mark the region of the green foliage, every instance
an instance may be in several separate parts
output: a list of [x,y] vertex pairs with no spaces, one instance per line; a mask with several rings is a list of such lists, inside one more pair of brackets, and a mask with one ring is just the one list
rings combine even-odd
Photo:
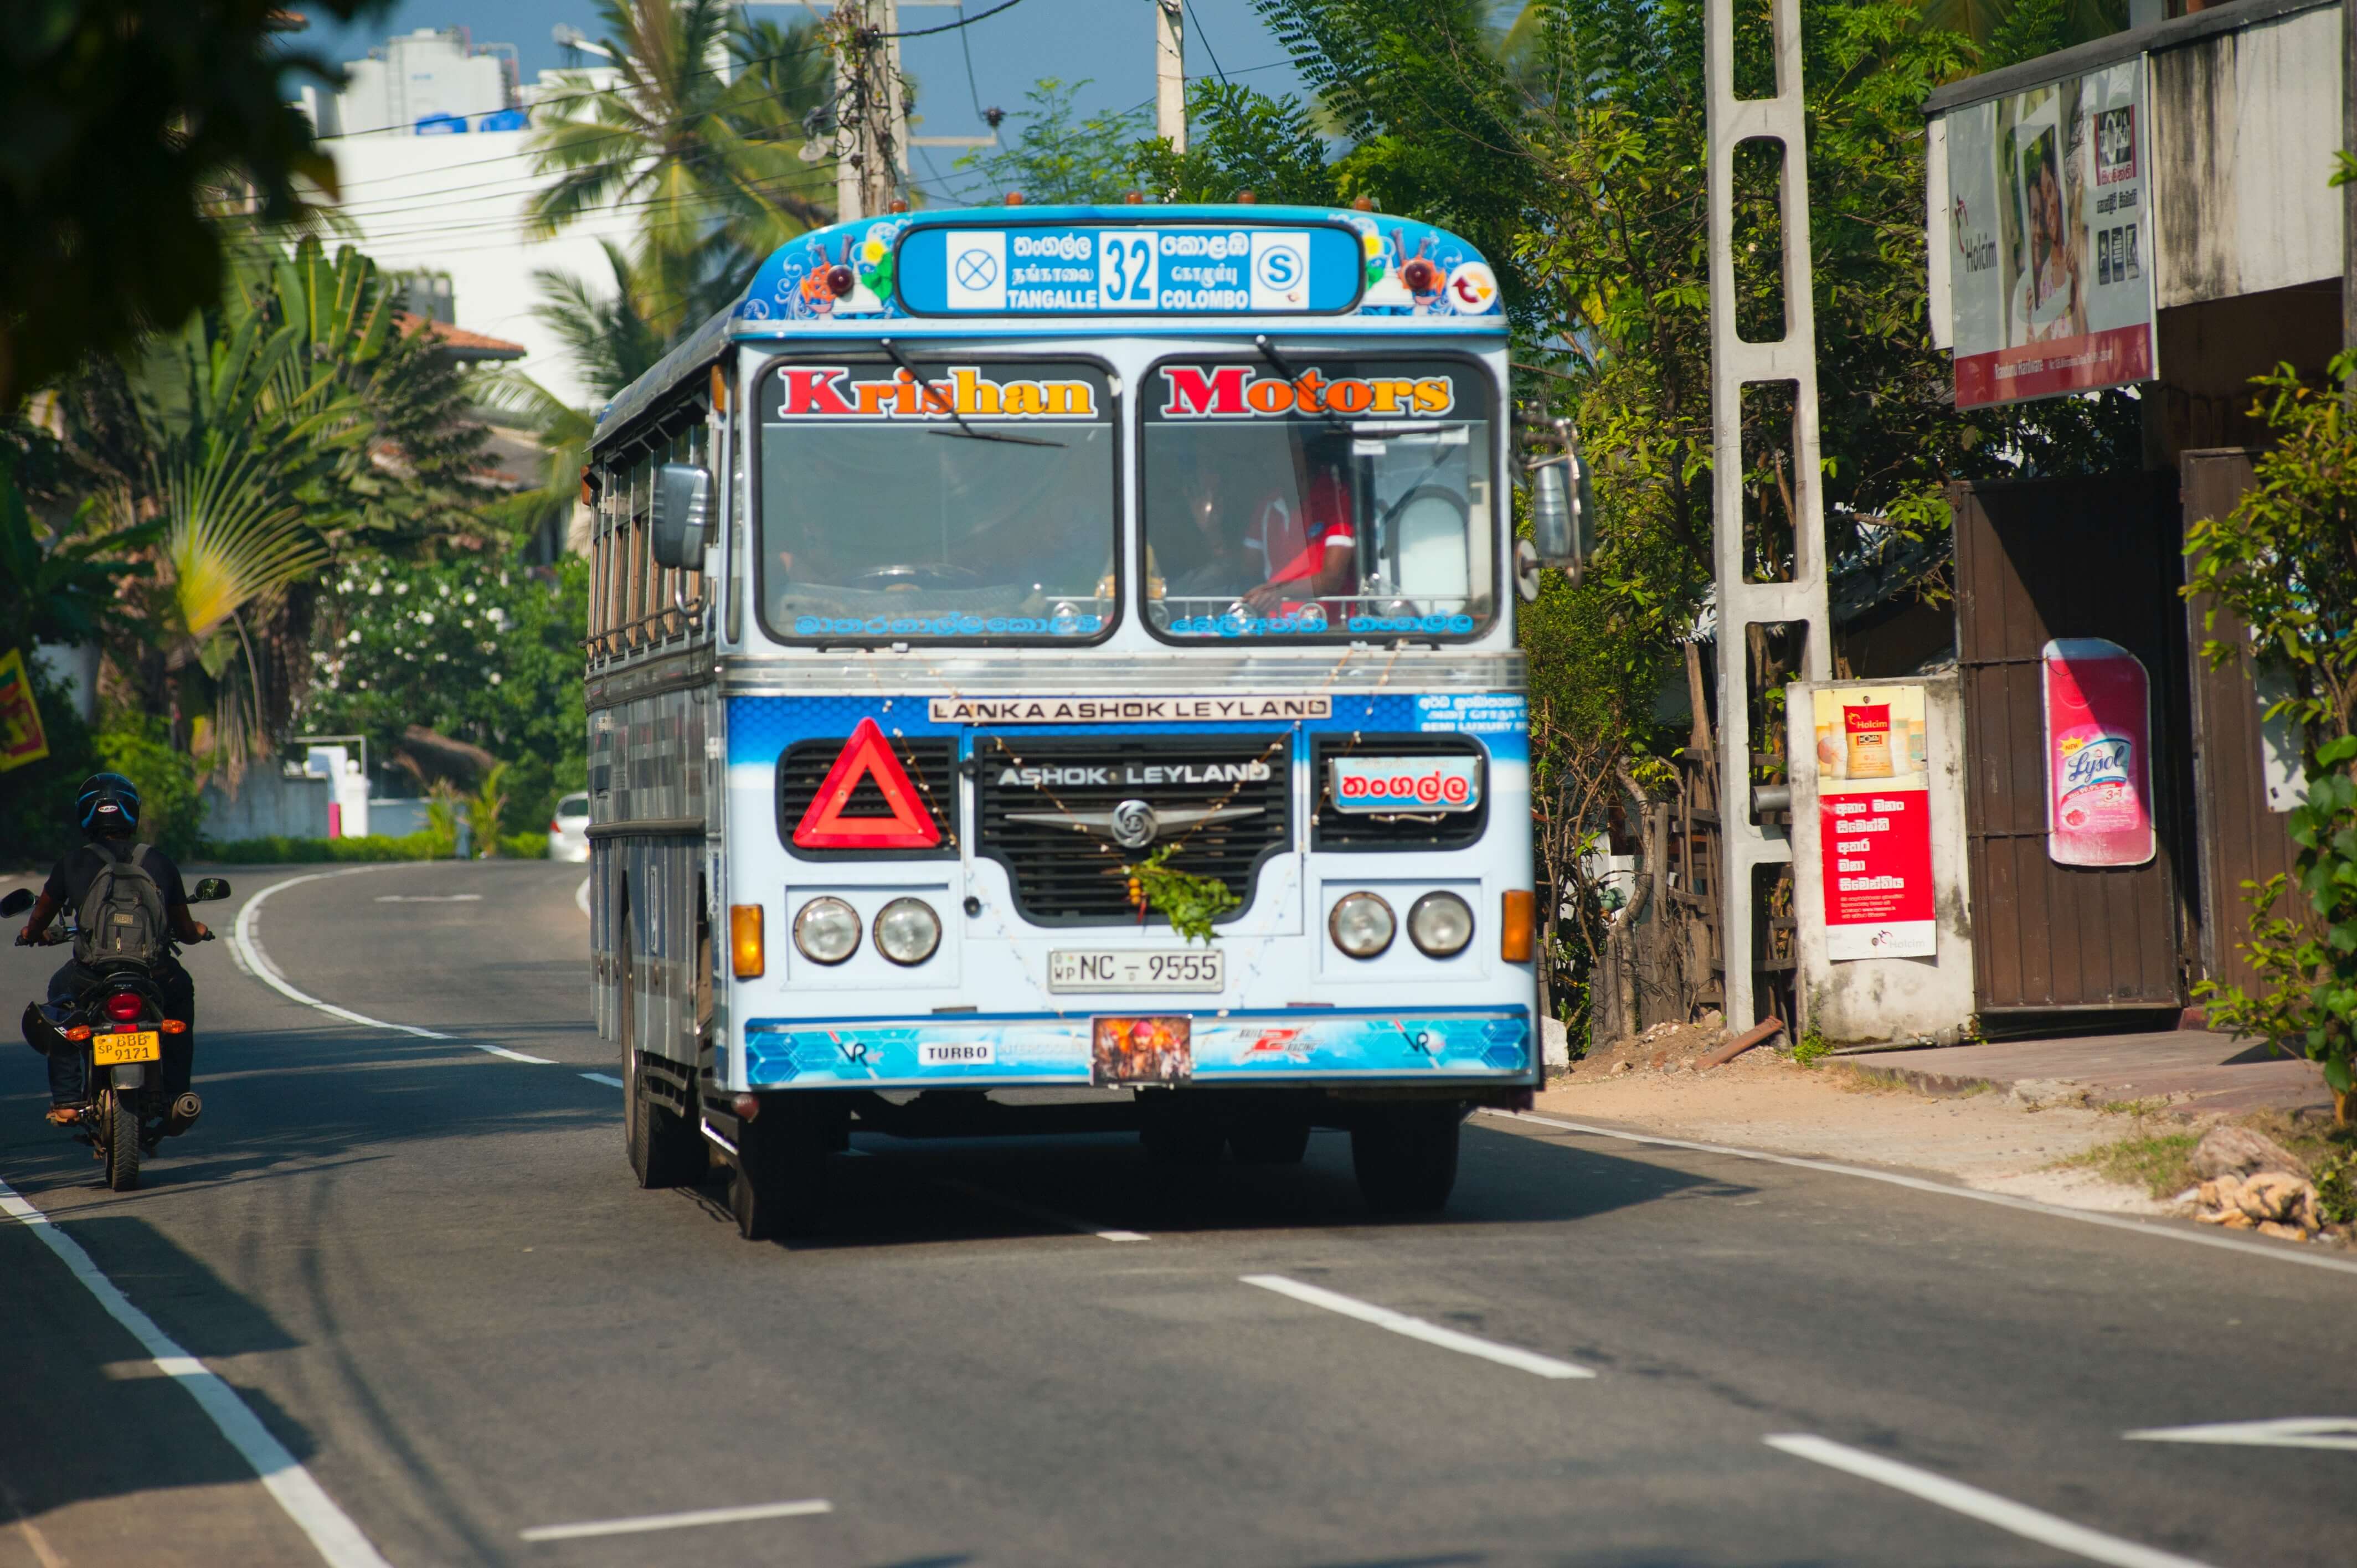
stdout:
[[1793,1046],[1792,1055],[1795,1063],[1805,1068],[1812,1068],[1831,1054],[1831,1047],[1820,1032],[1813,1027],[1804,1033]]
[[2091,1148],[2057,1162],[2063,1167],[2088,1169],[2114,1182],[2139,1188],[2152,1197],[2169,1197],[2197,1184],[2200,1179],[2190,1162],[2202,1135],[2198,1132],[2141,1132]]
[[348,567],[323,585],[310,693],[301,712],[304,727],[320,732],[365,734],[376,754],[391,757],[412,724],[479,746],[514,765],[499,825],[506,833],[544,828],[558,795],[586,787],[586,725],[580,684],[588,576],[587,562],[570,555],[550,568],[532,569],[480,559]]
[[[748,21],[728,0],[598,0],[619,83],[601,91],[586,73],[569,81],[535,139],[536,173],[556,177],[531,201],[533,232],[552,235],[593,211],[636,208],[643,224],[630,306],[667,340],[737,294],[758,263],[786,240],[831,220],[832,161],[803,162],[807,120],[830,101],[831,58],[815,23]],[[715,69],[725,55],[732,69]]]
[[124,774],[139,788],[142,807],[141,837],[180,861],[192,857],[200,839],[204,809],[194,759],[170,744],[168,726],[156,715],[126,709],[111,714],[91,740],[98,768]]
[[1168,202],[1227,202],[1242,190],[1252,190],[1260,202],[1312,205],[1332,204],[1339,199],[1325,145],[1306,107],[1295,100],[1275,100],[1244,85],[1200,78],[1188,91],[1188,151],[1177,155],[1167,139],[1156,138],[1138,146],[1129,166],[1140,187]]
[[79,783],[101,768],[91,736],[73,704],[69,689],[52,680],[33,659],[31,646],[22,647],[32,693],[40,714],[48,750],[48,757],[0,773],[0,866],[46,867],[83,840],[72,815]]
[[509,805],[508,781],[511,765],[500,761],[486,771],[467,801],[469,822],[474,824],[479,855],[494,857],[500,853],[503,815]]
[[2328,1224],[2357,1223],[2357,1148],[2343,1147],[2316,1164],[2313,1180],[2318,1191],[2319,1215]]
[[28,647],[37,643],[82,644],[124,629],[123,591],[131,581],[148,573],[148,564],[130,553],[152,542],[158,531],[155,524],[107,531],[93,525],[97,509],[87,503],[77,510],[71,524],[48,539],[37,532],[15,476],[18,455],[0,446],[0,626]]
[[[274,223],[303,211],[300,178],[334,190],[334,165],[315,145],[285,77],[301,69],[333,79],[333,65],[275,38],[278,0],[13,0],[0,10],[0,414],[92,353],[128,346],[141,331],[171,327],[220,297],[224,279],[220,230],[208,217],[232,194]],[[314,9],[344,21],[369,8],[369,0],[321,0]]]
[[1222,881],[1176,869],[1167,864],[1184,841],[1173,840],[1137,862],[1125,866],[1133,903],[1168,920],[1174,932],[1189,940],[1200,940],[1208,944],[1215,939],[1214,922],[1222,915],[1239,907],[1242,900]]
[[[2217,609],[2231,611],[2248,628],[2248,647],[2211,637],[2201,652],[2216,668],[2249,655],[2261,677],[2281,681],[2285,693],[2268,712],[2300,727],[2307,795],[2286,820],[2296,850],[2293,876],[2309,908],[2298,921],[2276,911],[2287,886],[2282,875],[2244,891],[2252,908],[2249,939],[2237,948],[2266,983],[2259,994],[2206,981],[2197,987],[2214,1026],[2258,1037],[2321,1064],[2341,1124],[2348,1125],[2357,1083],[2357,421],[2341,395],[2305,385],[2287,367],[2254,383],[2269,395],[2261,406],[2276,441],[2254,465],[2254,485],[2225,517],[2201,521],[2188,530],[2189,596],[2212,596],[2204,628],[2214,630]],[[2344,353],[2332,362],[2331,381],[2346,384],[2357,371],[2357,358]]]
[[404,836],[356,836],[330,840],[275,835],[203,844],[199,857],[207,862],[231,865],[254,865],[396,862],[448,859],[454,852],[451,838],[429,831]]
[[[570,353],[578,377],[602,397],[610,398],[654,366],[665,351],[668,338],[649,317],[648,301],[654,291],[620,248],[609,240],[599,240],[610,274],[610,293],[596,289],[576,275],[554,270],[540,270],[533,274],[544,302],[533,309],[534,317],[555,333]],[[511,388],[518,378],[511,372],[499,383]]]
[[1132,145],[1145,132],[1151,119],[1143,109],[1079,115],[1073,101],[1086,81],[1068,84],[1055,78],[1045,78],[1026,91],[1029,108],[1008,113],[1006,123],[1021,126],[1014,145],[991,153],[978,151],[958,158],[955,168],[973,171],[992,192],[1019,191],[1028,203],[1108,203],[1121,201],[1133,178]]
[[528,831],[502,835],[498,842],[498,853],[502,857],[515,859],[548,859],[549,844],[545,828],[539,831]]

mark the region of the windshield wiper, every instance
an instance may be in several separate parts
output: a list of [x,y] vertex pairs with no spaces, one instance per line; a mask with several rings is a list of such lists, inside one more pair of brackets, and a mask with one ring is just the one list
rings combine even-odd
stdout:
[[[942,409],[958,427],[956,431],[931,430],[930,435],[1061,448],[1066,444],[1056,440],[995,432],[985,432],[974,429],[952,405]],[[907,371],[919,388],[921,402],[931,391],[919,369],[903,354],[891,338],[880,338],[878,343],[883,351],[901,369]]]
[[[1266,335],[1258,335],[1254,340],[1254,347],[1276,371],[1298,388],[1304,377],[1278,351]],[[1325,406],[1321,398],[1318,412],[1329,428],[1350,434],[1350,425],[1332,408]]]

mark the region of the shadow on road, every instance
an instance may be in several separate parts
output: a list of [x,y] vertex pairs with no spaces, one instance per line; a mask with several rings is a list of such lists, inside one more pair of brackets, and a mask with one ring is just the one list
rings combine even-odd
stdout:
[[[1227,1162],[1195,1168],[1156,1163],[1129,1134],[917,1142],[863,1135],[853,1156],[837,1155],[828,1166],[825,1216],[817,1232],[784,1243],[794,1250],[895,1246],[1103,1230],[1161,1235],[1354,1227],[1447,1227],[1545,1224],[1577,1220],[1640,1205],[1749,1195],[1754,1189],[1654,1164],[1495,1132],[1472,1122],[1465,1129],[1458,1185],[1447,1209],[1434,1216],[1382,1217],[1368,1210],[1352,1175],[1348,1135],[1320,1131],[1299,1166],[1251,1166]],[[697,1195],[714,1220],[726,1219],[725,1186],[714,1185]]]

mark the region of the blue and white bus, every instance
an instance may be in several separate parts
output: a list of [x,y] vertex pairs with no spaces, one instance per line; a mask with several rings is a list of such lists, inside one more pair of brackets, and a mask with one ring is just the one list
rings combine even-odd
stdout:
[[1348,1129],[1363,1194],[1380,1210],[1445,1203],[1468,1109],[1524,1104],[1540,1079],[1524,669],[1515,640],[1506,328],[1493,270],[1463,241],[1422,223],[1361,211],[1248,205],[999,208],[889,216],[815,231],[770,257],[737,304],[702,328],[603,412],[584,489],[596,515],[587,685],[597,1021],[622,1053],[630,1166],[645,1186],[698,1182],[724,1165],[748,1237],[808,1222],[847,1136],[1132,1126],[1165,1159],[1297,1162],[1314,1126]]

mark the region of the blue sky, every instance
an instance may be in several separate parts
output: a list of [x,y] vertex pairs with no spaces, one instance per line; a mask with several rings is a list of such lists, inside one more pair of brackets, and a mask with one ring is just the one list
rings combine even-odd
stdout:
[[[1018,110],[1029,85],[1044,76],[1091,83],[1077,100],[1081,109],[1119,110],[1149,103],[1154,90],[1151,0],[1022,0],[1011,9],[961,28],[972,56],[972,86],[959,31],[906,40],[903,66],[918,81],[922,134],[983,134],[974,103]],[[475,42],[514,44],[526,79],[566,63],[551,35],[557,24],[570,24],[596,39],[603,33],[593,0],[398,0],[382,13],[356,26],[314,26],[290,41],[338,61],[358,59],[390,34],[421,28],[468,27]],[[1187,43],[1189,77],[1222,73],[1275,95],[1304,91],[1304,84],[1247,0],[1186,0],[1193,15]],[[953,9],[910,5],[900,13],[903,30],[955,21]],[[787,21],[807,14],[798,3],[758,6],[755,15]],[[938,172],[947,176],[957,152],[932,148],[931,155]],[[967,14],[985,12],[997,0],[966,0]]]

